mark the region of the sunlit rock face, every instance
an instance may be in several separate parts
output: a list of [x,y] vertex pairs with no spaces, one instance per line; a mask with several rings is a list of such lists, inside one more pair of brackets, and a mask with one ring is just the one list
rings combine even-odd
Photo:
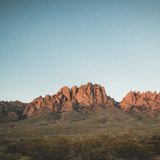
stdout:
[[91,113],[94,109],[94,111],[98,112],[103,109],[106,111],[112,110],[117,112],[127,112],[141,116],[146,115],[151,117],[155,117],[159,116],[160,110],[160,93],[147,91],[142,93],[133,91],[129,92],[123,99],[120,103],[116,102],[114,99],[107,96],[104,87],[98,84],[93,84],[89,82],[85,85],[82,85],[78,88],[77,86],[73,86],[71,89],[65,86],[60,89],[56,94],[51,96],[47,95],[44,97],[41,96],[35,99],[30,103],[23,103],[18,101],[12,102],[13,101],[8,102],[0,101],[0,121],[13,121],[23,119],[29,117],[35,116],[39,114],[48,113],[54,113],[55,117],[60,117],[61,113],[68,112],[76,114],[78,113],[81,115]]
[[51,96],[48,95],[43,98],[41,97],[39,97],[33,100],[33,102],[29,103],[26,107],[24,112],[23,115],[28,117],[45,111],[49,111],[62,112],[68,111],[72,110],[81,111],[81,108],[86,107],[91,107],[97,105],[95,104],[100,105],[104,107],[111,106],[118,107],[118,103],[114,101],[115,100],[106,95],[104,87],[101,86],[97,84],[93,84],[89,82],[85,85],[81,85],[79,88],[76,86],[74,86],[70,89],[67,87],[66,86],[60,89],[55,95]]
[[160,109],[160,92],[158,95],[157,92],[153,92],[153,93],[149,91],[141,93],[139,92],[132,92],[132,91],[128,93],[123,99],[120,103],[121,108],[124,110],[129,110],[133,108],[135,106],[140,108],[149,109],[154,109],[152,110]]

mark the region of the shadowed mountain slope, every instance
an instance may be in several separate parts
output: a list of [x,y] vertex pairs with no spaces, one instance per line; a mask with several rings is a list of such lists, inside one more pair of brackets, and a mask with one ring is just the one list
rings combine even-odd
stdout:
[[13,101],[8,102],[0,101],[0,121],[12,121],[22,119],[24,110],[26,105],[27,104],[18,101],[12,102]]

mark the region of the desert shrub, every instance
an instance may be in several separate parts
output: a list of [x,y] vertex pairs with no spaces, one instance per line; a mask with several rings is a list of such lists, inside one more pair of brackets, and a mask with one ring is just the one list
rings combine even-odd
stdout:
[[49,140],[39,138],[35,138],[26,140],[20,140],[14,143],[8,144],[6,155],[2,155],[4,160],[7,159],[5,156],[12,156],[10,155],[18,156],[20,155],[25,156],[29,156],[33,160],[68,160],[74,158],[72,157],[77,157],[82,160],[112,160],[117,159],[134,160],[132,159],[141,160],[146,160],[155,155],[160,153],[160,136],[156,136],[139,138],[130,137],[129,135],[124,135],[113,137],[109,137],[105,135],[101,135],[103,136],[85,137],[77,138],[72,140],[64,137],[59,137]]
[[17,160],[21,158],[21,155],[17,153],[12,154],[14,153],[0,153],[0,160]]
[[67,159],[65,160],[69,159],[70,155],[70,149],[71,145],[70,147],[70,142],[67,138],[63,137],[59,137],[57,138],[52,142],[54,143],[50,143],[49,148],[50,150],[49,151],[50,155],[49,153],[49,158],[51,158],[53,160],[53,158],[57,160],[63,160]]
[[155,154],[160,154],[160,135],[153,135],[150,139],[150,143],[154,144],[154,151],[157,153]]
[[153,152],[149,149],[154,147],[152,146],[146,146],[141,144],[137,141],[129,139],[129,140],[127,139],[125,140],[119,141],[115,141],[112,150],[113,153],[116,157],[121,158],[128,160],[135,159],[143,160],[147,159],[153,155]]
[[35,139],[27,140],[23,140],[23,139],[17,142],[11,144],[7,147],[7,151],[11,153],[20,153],[24,155],[33,155],[35,151],[40,150],[40,151],[42,150],[44,151],[46,147],[47,146],[45,141],[41,139],[37,138],[33,138]]
[[99,153],[100,145],[96,140],[96,139],[91,138],[87,137],[83,137],[83,139],[78,139],[73,142],[73,146],[74,150],[76,153],[77,154],[81,157],[81,159],[91,160],[95,160],[98,159]]
[[135,139],[126,136],[122,136],[112,137],[112,138],[105,136],[101,136],[103,137],[82,137],[84,138],[74,140],[73,144],[75,153],[80,156],[81,159],[92,160],[105,160],[122,159],[129,160],[133,159],[144,160],[149,158],[154,155],[154,144],[146,144],[142,143],[138,140],[133,140]]
[[[73,141],[73,147],[76,154],[79,155],[82,160],[84,159],[89,160],[102,160],[107,158],[105,157],[109,157],[109,152],[111,148],[110,145],[107,144],[110,144],[105,142],[109,140],[108,139],[108,137],[98,136],[96,137],[84,137],[80,139],[75,139],[77,140]],[[105,139],[106,137],[107,139]]]
[[70,144],[69,140],[63,137],[57,137],[59,138],[55,138],[53,141],[49,141],[37,138],[36,139],[26,140],[22,140],[10,145],[7,147],[7,151],[11,153],[20,153],[24,155],[30,156],[32,159],[37,160],[65,160],[65,159],[67,160],[69,156],[69,152]]

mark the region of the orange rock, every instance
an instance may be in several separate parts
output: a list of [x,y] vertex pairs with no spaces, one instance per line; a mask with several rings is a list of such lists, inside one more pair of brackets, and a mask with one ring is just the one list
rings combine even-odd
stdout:
[[72,87],[71,90],[67,87],[62,87],[58,93],[51,97],[51,96],[48,95],[44,97],[46,98],[39,97],[33,100],[33,102],[32,102],[27,105],[23,114],[26,116],[30,116],[43,112],[47,110],[52,110],[58,112],[60,112],[72,110],[76,110],[80,107],[81,108],[86,107],[90,107],[95,105],[96,104],[102,105],[103,107],[104,103],[106,108],[106,105],[115,106],[118,104],[118,103],[106,95],[104,87],[99,86],[101,85],[95,84],[94,85],[90,82],[85,85],[81,85],[78,89],[76,85]]
[[133,106],[147,108],[153,109],[157,109],[160,108],[159,103],[160,98],[158,98],[158,96],[157,92],[153,92],[153,93],[149,91],[145,92],[142,93],[142,94],[139,92],[132,92],[132,91],[128,93],[126,97],[123,98],[123,99],[120,103],[121,108],[125,110],[130,110]]

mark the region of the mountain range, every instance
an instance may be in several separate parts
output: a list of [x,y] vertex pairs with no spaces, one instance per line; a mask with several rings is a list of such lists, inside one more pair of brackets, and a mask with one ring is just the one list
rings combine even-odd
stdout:
[[[78,119],[84,119],[92,117],[98,114],[105,115],[109,114],[114,116],[123,114],[129,116],[136,116],[139,118],[147,117],[152,118],[158,118],[160,114],[160,93],[147,91],[142,93],[133,91],[129,92],[122,100],[121,102],[118,102],[106,94],[104,87],[98,84],[93,84],[89,82],[85,85],[82,85],[78,88],[77,86],[73,86],[71,89],[65,86],[59,90],[56,94],[51,96],[47,95],[44,97],[40,96],[29,103],[23,103],[19,101],[12,102],[12,101],[8,102],[0,101],[0,121],[2,122],[20,120],[45,114],[49,113],[53,113],[53,117],[56,119],[62,118],[65,119],[65,117],[69,118],[73,116]],[[65,116],[68,114],[69,112],[69,116]]]

